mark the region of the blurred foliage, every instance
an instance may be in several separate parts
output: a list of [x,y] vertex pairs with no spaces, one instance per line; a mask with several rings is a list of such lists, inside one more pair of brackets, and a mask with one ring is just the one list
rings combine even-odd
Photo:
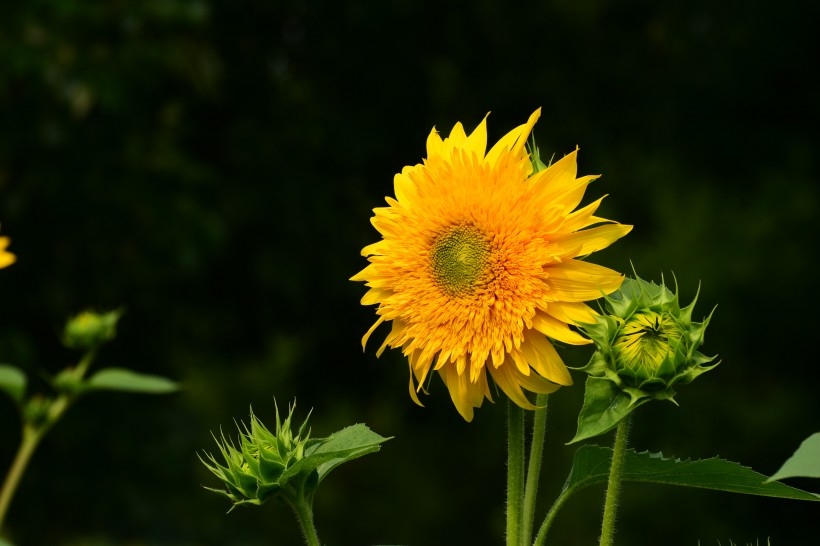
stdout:
[[[0,7],[0,222],[20,261],[1,273],[0,361],[50,374],[66,365],[57,334],[63,318],[87,306],[126,309],[116,343],[104,349],[107,363],[181,380],[184,392],[159,399],[103,393],[72,409],[35,456],[9,514],[9,531],[19,545],[247,545],[300,542],[286,506],[234,511],[200,485],[215,485],[194,454],[212,443],[209,431],[227,428],[252,405],[263,420],[273,415],[273,395],[311,408],[317,437],[357,421],[394,440],[366,463],[355,462],[327,482],[315,508],[320,537],[332,544],[433,544],[457,530],[465,545],[503,536],[504,404],[485,404],[471,425],[460,420],[438,379],[420,409],[406,395],[406,364],[396,350],[376,361],[372,350],[362,355],[359,339],[375,318],[372,309],[358,306],[364,288],[346,280],[366,264],[359,249],[377,238],[367,219],[392,191],[392,174],[421,159],[430,127],[447,130],[459,119],[470,129],[490,110],[490,140],[502,135],[540,105],[545,111],[535,133],[544,158],[581,146],[580,172],[605,174],[588,192],[590,198],[608,193],[601,215],[637,226],[627,238],[601,254],[603,263],[654,280],[673,270],[688,301],[702,279],[702,313],[719,303],[703,351],[720,354],[724,364],[667,407],[636,415],[632,446],[682,457],[723,456],[769,475],[817,425],[820,403],[812,391],[820,377],[812,347],[801,334],[817,330],[818,292],[811,283],[818,262],[813,242],[818,212],[818,88],[809,71],[817,57],[818,4],[798,0],[773,7],[770,3],[551,1],[535,5],[500,2],[266,2],[33,0]],[[689,544],[771,537],[773,544],[795,544],[813,529],[814,505],[627,483],[620,516],[619,542]],[[573,452],[567,446],[583,396],[579,386],[553,395],[542,494],[544,512],[565,478]],[[552,532],[558,545],[591,544],[597,536],[603,491],[590,489],[570,502]],[[12,404],[0,400],[0,468],[6,469],[16,442]],[[581,365],[590,355],[564,352]],[[645,517],[670,504],[662,519]]]

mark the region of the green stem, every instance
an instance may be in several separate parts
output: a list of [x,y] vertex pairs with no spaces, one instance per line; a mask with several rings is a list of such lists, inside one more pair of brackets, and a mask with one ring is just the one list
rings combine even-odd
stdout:
[[[0,491],[0,529],[2,529],[4,520],[12,499],[29,462],[41,440],[47,432],[59,419],[68,408],[75,398],[75,394],[63,393],[50,403],[42,422],[32,422],[24,417],[21,443]],[[87,351],[73,371],[74,376],[79,380],[83,377],[96,355],[96,347]]]
[[627,440],[630,418],[629,414],[620,421],[617,427],[605,501],[600,546],[612,546],[615,532],[615,526],[617,507],[626,452]]
[[550,509],[544,521],[539,529],[539,531],[533,543],[533,546],[543,546],[544,543],[549,530],[557,514],[572,494],[572,490],[565,486],[558,498]]
[[73,375],[79,380],[84,376],[95,357],[97,352],[97,347],[93,347],[88,349],[78,364],[73,371]]
[[293,508],[303,533],[307,546],[320,546],[320,543],[313,519],[312,496],[308,497],[304,492],[299,492],[290,502]]
[[23,428],[21,443],[3,484],[2,490],[0,490],[0,529],[3,529],[3,524],[6,514],[21,478],[42,436],[41,431],[26,423]]
[[524,493],[524,410],[512,401],[508,399],[508,454],[507,469],[508,473],[507,480],[507,527],[506,546],[519,546],[521,538],[522,508]]
[[528,462],[523,508],[523,515],[521,537],[521,546],[529,546],[532,535],[534,516],[544,442],[546,431],[548,394],[538,394],[536,401],[537,408],[534,413],[533,431]]

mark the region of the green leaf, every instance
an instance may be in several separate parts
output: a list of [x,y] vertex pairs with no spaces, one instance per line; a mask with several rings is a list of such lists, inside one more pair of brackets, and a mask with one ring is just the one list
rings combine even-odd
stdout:
[[318,447],[314,453],[319,452],[325,453],[334,452],[339,454],[338,458],[331,459],[317,468],[320,482],[335,468],[342,463],[349,461],[380,449],[380,444],[393,437],[383,437],[372,431],[365,424],[357,424],[345,428],[330,436]]
[[[811,501],[820,501],[820,495],[800,490],[778,482],[764,483],[765,476],[739,464],[718,458],[695,460],[684,460],[663,457],[661,453],[637,452],[631,449],[627,452],[622,480],[627,481],[665,484],[708,489],[762,496]],[[565,486],[565,491],[570,492],[598,483],[607,482],[612,453],[612,449],[588,444],[578,449],[574,458],[572,470]]]
[[375,451],[380,449],[380,444],[390,439],[373,432],[365,424],[357,424],[347,427],[319,441],[306,450],[304,457],[285,471],[279,479],[279,483],[283,484],[292,477],[299,474],[308,474],[314,470],[318,472],[318,480],[317,485],[335,468],[341,464]]
[[820,433],[815,433],[803,441],[792,457],[788,459],[776,473],[765,481],[769,482],[794,477],[803,477],[820,478]]
[[15,402],[21,402],[24,394],[27,381],[26,375],[18,368],[8,365],[0,365],[0,390],[8,393]]
[[608,379],[588,376],[585,386],[584,402],[578,418],[578,427],[575,437],[567,443],[570,444],[602,434],[606,433],[617,425],[619,421],[625,417],[636,408],[652,399],[646,398],[633,401],[631,396],[618,388],[615,384]]
[[15,546],[10,542],[9,542],[1,537],[0,538],[0,546]]
[[107,368],[97,372],[85,383],[89,389],[110,390],[154,394],[160,394],[173,392],[179,389],[179,385],[175,382],[164,377],[137,373],[127,369],[115,368]]

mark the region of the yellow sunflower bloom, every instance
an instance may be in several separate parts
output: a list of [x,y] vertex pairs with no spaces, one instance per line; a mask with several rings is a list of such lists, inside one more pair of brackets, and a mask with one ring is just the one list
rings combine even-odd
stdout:
[[6,250],[11,240],[7,237],[0,237],[0,268],[4,268],[12,264],[16,261],[16,256]]
[[617,290],[624,277],[616,271],[578,259],[607,246],[630,231],[631,227],[593,216],[602,198],[576,211],[588,184],[598,176],[576,177],[576,150],[546,169],[535,172],[524,144],[540,114],[539,108],[526,123],[510,131],[487,152],[486,117],[468,137],[459,122],[443,141],[434,128],[428,137],[425,163],[406,167],[393,179],[396,198],[386,197],[388,207],[376,208],[371,221],[383,238],[361,250],[371,263],[350,280],[365,282],[369,289],[361,301],[364,305],[378,304],[378,319],[362,339],[363,347],[377,326],[389,320],[393,327],[377,353],[399,346],[410,362],[410,396],[420,405],[417,394],[432,368],[442,377],[460,414],[469,422],[485,397],[492,400],[487,375],[521,408],[534,408],[524,392],[549,393],[573,381],[550,339],[570,344],[590,343],[569,326],[594,320],[595,313],[585,302]]

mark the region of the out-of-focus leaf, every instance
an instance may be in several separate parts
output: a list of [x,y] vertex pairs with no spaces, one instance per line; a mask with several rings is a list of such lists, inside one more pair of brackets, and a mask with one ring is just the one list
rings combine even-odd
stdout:
[[165,377],[137,373],[127,369],[115,368],[108,368],[100,370],[90,377],[86,384],[88,388],[98,390],[112,390],[152,394],[161,394],[173,392],[179,389],[179,384]]

